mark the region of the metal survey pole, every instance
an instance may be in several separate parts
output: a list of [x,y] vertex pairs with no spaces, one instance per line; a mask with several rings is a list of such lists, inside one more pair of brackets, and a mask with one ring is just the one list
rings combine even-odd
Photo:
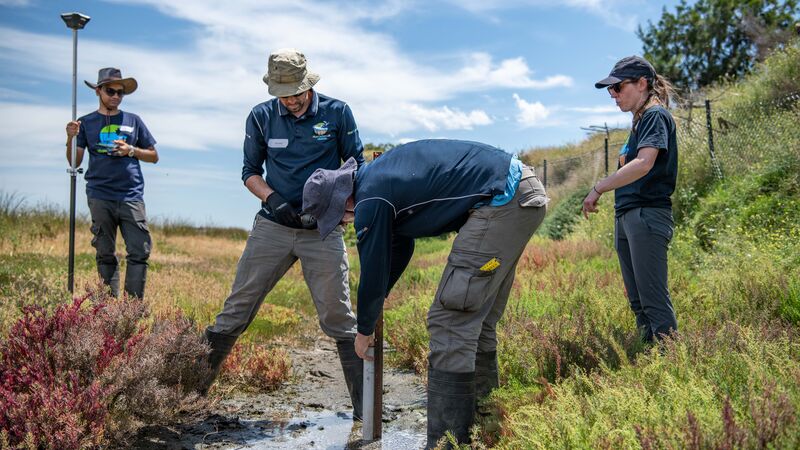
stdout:
[[[71,150],[70,167],[67,171],[70,176],[70,216],[68,272],[68,289],[70,293],[74,293],[74,285],[75,223],[76,179],[78,171],[76,165],[77,152],[76,141],[76,137],[73,137],[71,144]],[[77,48],[78,30],[83,29],[90,19],[90,17],[76,12],[60,14],[62,19],[68,28],[72,29],[73,39],[73,50],[72,54],[73,58],[72,83],[72,121],[77,120]]]
[[382,435],[382,398],[383,350],[383,312],[381,312],[377,322],[374,334],[374,346],[369,348],[367,355],[374,357],[373,361],[364,360],[363,395],[363,440],[370,441],[380,439]]

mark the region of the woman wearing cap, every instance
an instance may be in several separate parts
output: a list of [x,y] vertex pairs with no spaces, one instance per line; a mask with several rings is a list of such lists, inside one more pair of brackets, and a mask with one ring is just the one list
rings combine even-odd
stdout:
[[625,287],[642,339],[648,343],[678,330],[675,314],[668,290],[667,249],[673,233],[673,222],[670,196],[674,191],[678,167],[678,161],[675,123],[668,109],[670,96],[674,94],[671,84],[657,73],[649,61],[637,56],[622,58],[612,69],[609,76],[595,84],[597,89],[606,88],[620,109],[633,115],[632,128],[627,140],[620,151],[617,171],[594,185],[583,202],[583,213],[588,219],[588,213],[597,212],[597,203],[603,193],[615,190],[615,243]]

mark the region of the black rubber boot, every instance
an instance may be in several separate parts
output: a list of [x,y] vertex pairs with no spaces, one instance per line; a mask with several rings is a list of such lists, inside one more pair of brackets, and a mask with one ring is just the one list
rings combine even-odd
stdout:
[[353,408],[353,419],[357,421],[362,421],[363,391],[363,360],[356,354],[354,346],[354,340],[342,340],[337,342],[337,349],[343,372],[345,381],[349,392]]
[[105,285],[110,287],[112,297],[119,298],[119,273],[117,264],[106,264],[98,262],[97,266],[98,272]]
[[475,364],[475,384],[476,398],[479,400],[488,396],[493,389],[499,387],[499,382],[497,356],[497,351],[490,352],[477,352]]
[[205,381],[200,387],[199,391],[201,395],[205,396],[218,375],[221,369],[223,362],[230,353],[238,337],[218,333],[211,331],[208,327],[205,331],[205,339],[211,348],[211,352],[208,356],[208,362],[209,374]]
[[[427,449],[436,448],[437,441],[448,431],[455,437],[459,445],[470,443],[470,431],[474,418],[476,397],[475,390],[475,373],[458,373],[435,370],[429,367],[428,374],[427,435]],[[448,449],[454,448],[447,442],[443,448]]]
[[144,294],[148,265],[145,263],[131,263],[129,262],[127,266],[124,286],[126,293],[131,297],[137,297],[141,299],[144,299]]

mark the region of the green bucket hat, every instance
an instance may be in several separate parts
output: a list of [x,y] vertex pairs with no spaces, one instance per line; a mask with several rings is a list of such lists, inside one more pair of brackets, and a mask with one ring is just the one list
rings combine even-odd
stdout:
[[282,49],[274,52],[269,56],[267,72],[262,79],[268,86],[268,90],[270,94],[276,97],[284,97],[293,96],[310,89],[319,81],[320,77],[318,74],[308,71],[306,61],[304,54],[294,49]]

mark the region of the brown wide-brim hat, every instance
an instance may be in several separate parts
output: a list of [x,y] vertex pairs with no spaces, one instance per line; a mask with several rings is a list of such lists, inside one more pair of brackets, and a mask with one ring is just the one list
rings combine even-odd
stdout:
[[262,78],[264,83],[268,85],[268,92],[275,97],[286,97],[296,95],[310,89],[319,81],[320,77],[318,74],[308,71],[306,61],[304,54],[295,49],[282,49],[274,52],[269,56],[267,72]]
[[112,67],[99,69],[97,83],[92,83],[88,81],[84,81],[87,86],[93,89],[99,88],[107,84],[118,83],[123,85],[124,94],[127,95],[131,94],[137,89],[138,85],[137,81],[133,78],[123,78],[120,69]]

